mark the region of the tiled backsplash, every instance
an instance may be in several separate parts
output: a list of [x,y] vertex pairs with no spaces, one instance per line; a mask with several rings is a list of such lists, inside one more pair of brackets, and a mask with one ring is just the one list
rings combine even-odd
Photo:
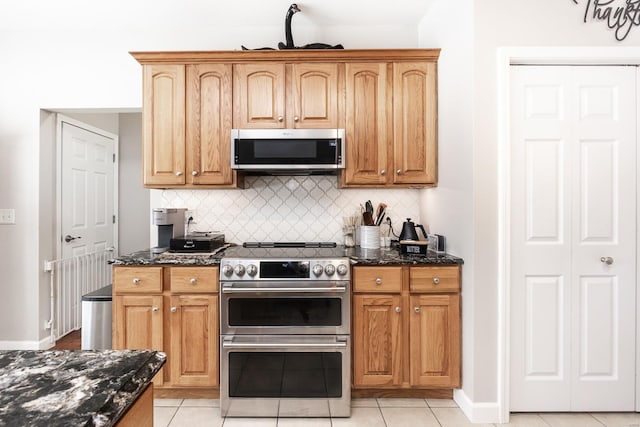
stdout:
[[417,221],[420,217],[419,190],[413,189],[338,189],[335,176],[260,176],[245,178],[246,188],[242,190],[163,190],[161,199],[163,207],[187,208],[194,213],[196,224],[190,229],[200,231],[220,231],[225,234],[226,241],[238,243],[249,241],[334,241],[342,244],[342,217],[360,213],[360,206],[370,199],[375,209],[379,201],[387,204],[395,233],[399,234],[404,220],[409,217]]

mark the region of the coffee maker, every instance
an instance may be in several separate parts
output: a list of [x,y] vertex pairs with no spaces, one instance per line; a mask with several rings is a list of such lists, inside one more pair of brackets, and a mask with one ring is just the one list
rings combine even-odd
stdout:
[[157,247],[152,248],[152,253],[161,253],[167,251],[170,246],[170,242],[172,238],[184,236],[185,232],[185,217],[187,209],[183,208],[152,208],[152,224],[158,226]]

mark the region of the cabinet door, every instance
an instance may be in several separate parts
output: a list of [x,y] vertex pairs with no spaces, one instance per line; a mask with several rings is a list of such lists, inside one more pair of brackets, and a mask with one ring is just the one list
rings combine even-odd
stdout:
[[401,295],[353,295],[354,321],[353,336],[353,377],[354,387],[378,387],[393,386],[401,384],[402,367],[401,306]]
[[170,321],[171,339],[171,348],[168,356],[171,373],[171,381],[172,385],[191,386],[217,386],[218,382],[218,297],[214,295],[180,295],[171,297]]
[[234,77],[233,90],[234,108],[233,127],[238,128],[285,128],[285,65],[280,63],[248,63],[246,64],[236,64],[233,71]]
[[410,297],[410,334],[411,338],[410,349],[410,384],[416,386],[453,387],[460,387],[460,306],[458,294],[448,294],[446,295],[414,295]]
[[287,127],[294,128],[338,128],[338,65],[334,63],[320,63],[302,64],[292,64],[291,69],[291,93],[288,98],[291,114],[287,115]]
[[347,63],[346,68],[346,139],[348,143],[346,151],[346,167],[344,173],[344,185],[355,184],[371,184],[384,185],[390,175],[387,170],[388,166],[387,148],[391,140],[389,132],[391,128],[390,121],[392,117],[388,112],[392,110],[391,105],[391,98],[388,94],[387,81],[387,63]]
[[163,330],[162,295],[116,295],[114,303],[115,318],[113,334],[113,345],[115,349],[150,349],[163,351]]
[[437,96],[436,63],[419,62],[421,63],[394,63],[393,91],[394,95],[393,104],[394,128],[394,161],[393,182],[400,184],[435,184],[437,180]]
[[143,130],[144,170],[143,177],[144,185],[179,185],[185,183],[185,65],[144,65],[143,70]]
[[192,184],[221,185],[229,185],[233,183],[234,179],[230,164],[230,137],[232,125],[232,66],[227,64],[201,64],[187,66],[186,113],[186,152],[189,180]]

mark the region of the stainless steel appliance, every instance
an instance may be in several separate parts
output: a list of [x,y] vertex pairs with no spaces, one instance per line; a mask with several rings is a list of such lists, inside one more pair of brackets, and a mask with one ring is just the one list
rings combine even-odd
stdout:
[[151,249],[153,253],[161,253],[167,251],[170,247],[170,242],[172,238],[174,238],[185,235],[185,216],[187,209],[183,208],[152,208],[152,224],[158,226],[157,246]]
[[222,416],[312,417],[350,417],[351,396],[350,391],[351,361],[350,342],[350,275],[349,258],[344,255],[344,250],[333,244],[316,244],[312,247],[297,247],[293,244],[269,244],[265,247],[252,247],[258,243],[227,249],[221,261],[220,276],[221,337],[220,342],[220,403]]
[[337,169],[345,168],[345,129],[232,129],[231,134],[231,168],[248,171],[293,174],[334,173]]

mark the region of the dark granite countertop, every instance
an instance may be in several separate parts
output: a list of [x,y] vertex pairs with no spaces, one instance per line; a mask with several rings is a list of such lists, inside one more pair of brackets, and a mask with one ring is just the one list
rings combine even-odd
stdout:
[[356,246],[357,247],[345,249],[345,253],[350,257],[352,264],[359,265],[368,265],[372,266],[393,265],[456,265],[463,264],[463,259],[449,254],[436,253],[428,250],[426,256],[414,255],[402,255],[397,248],[366,249]]
[[14,351],[0,351],[0,425],[15,426],[113,426],[142,393],[165,362],[167,357],[163,352],[142,350],[61,351],[39,351],[18,350]]
[[[426,256],[410,255],[401,255],[397,248],[381,249],[364,249],[357,246],[353,248],[337,248],[337,250],[350,257],[352,264],[365,265],[450,265],[463,264],[463,260],[450,254],[438,254],[434,252],[428,251]],[[117,265],[197,265],[202,266],[219,265],[226,246],[216,253],[199,254],[179,254],[166,252],[161,254],[154,254],[149,250],[141,251],[119,257],[112,262]]]

